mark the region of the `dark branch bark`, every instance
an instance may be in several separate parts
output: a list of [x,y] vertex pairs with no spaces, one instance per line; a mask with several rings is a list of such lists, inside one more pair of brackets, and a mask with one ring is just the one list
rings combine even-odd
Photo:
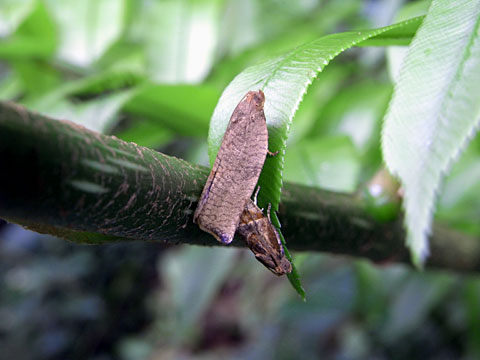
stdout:
[[[208,173],[208,169],[111,137],[92,132],[69,122],[53,120],[28,111],[16,104],[0,104],[0,211],[0,217],[42,233],[48,233],[74,241],[95,244],[121,240],[159,241],[171,243],[185,243],[203,245],[220,245],[210,235],[199,230],[192,220],[192,214]],[[391,261],[409,262],[404,243],[404,234],[400,221],[379,224],[364,209],[364,204],[354,196],[328,192],[287,183],[284,188],[279,215],[290,250],[309,250],[364,257],[380,262]],[[480,270],[480,242],[475,239],[435,225],[431,241],[432,253],[427,266],[473,271]],[[233,245],[245,246],[238,238]]]

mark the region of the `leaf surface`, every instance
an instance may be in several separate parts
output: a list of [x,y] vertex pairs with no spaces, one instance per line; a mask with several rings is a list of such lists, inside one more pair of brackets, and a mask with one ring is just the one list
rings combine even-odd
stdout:
[[277,210],[281,195],[282,179],[286,144],[291,123],[298,106],[312,81],[335,56],[349,48],[376,36],[386,37],[388,33],[392,33],[395,38],[410,36],[421,22],[423,18],[415,18],[401,23],[378,29],[354,32],[337,33],[319,38],[298,47],[293,50],[246,69],[235,78],[224,91],[216,107],[210,124],[209,137],[209,152],[210,162],[213,163],[232,112],[235,107],[244,95],[251,90],[263,90],[266,96],[265,113],[269,130],[269,151],[279,151],[279,155],[267,159],[259,181],[261,189],[259,197],[259,204],[263,207],[270,202],[273,209]]
[[383,127],[382,144],[384,158],[390,171],[399,177],[404,191],[405,224],[407,229],[407,244],[411,250],[413,262],[421,266],[429,253],[428,240],[434,211],[435,197],[445,173],[451,164],[474,134],[480,119],[480,34],[479,30],[480,10],[480,1],[463,0],[454,2],[441,0],[433,2],[429,11],[410,48],[401,70]]

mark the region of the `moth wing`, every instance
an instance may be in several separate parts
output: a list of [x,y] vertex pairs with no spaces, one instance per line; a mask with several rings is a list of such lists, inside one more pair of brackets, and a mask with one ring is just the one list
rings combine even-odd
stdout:
[[284,251],[283,246],[281,242],[279,234],[274,225],[270,223],[268,229],[268,235],[267,237],[269,242],[273,249],[276,249],[282,256],[284,255]]
[[255,258],[264,265],[264,266],[277,275],[281,275],[277,270],[277,265],[275,261],[271,256],[267,254],[263,254],[257,253],[256,255],[255,253]]
[[196,222],[197,218],[201,214],[202,210],[208,199],[209,198],[210,190],[214,182],[218,169],[219,164],[216,160],[209,175],[205,184],[199,201],[196,209],[194,215],[193,221]]
[[224,144],[224,140],[231,137],[230,133],[234,132],[236,125],[239,121],[235,121],[237,109],[235,109],[231,117],[224,134],[222,140],[221,144],[218,150],[216,158],[210,173],[202,191],[201,197],[198,204],[194,214],[194,223],[202,211],[203,208],[208,199],[210,194],[210,190],[214,184],[218,169],[220,165],[221,160],[224,155],[223,154],[226,150]]

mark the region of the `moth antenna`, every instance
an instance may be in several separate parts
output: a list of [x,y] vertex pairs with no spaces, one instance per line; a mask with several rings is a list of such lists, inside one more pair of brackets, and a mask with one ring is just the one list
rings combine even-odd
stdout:
[[267,209],[267,216],[269,221],[271,222],[270,214],[271,208],[271,203],[269,203]]

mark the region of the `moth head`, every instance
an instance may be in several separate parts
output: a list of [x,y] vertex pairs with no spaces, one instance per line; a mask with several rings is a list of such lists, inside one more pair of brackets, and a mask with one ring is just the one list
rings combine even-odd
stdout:
[[248,92],[246,96],[246,100],[254,105],[257,110],[263,110],[264,105],[265,101],[265,96],[262,90],[257,90],[259,91],[252,91]]
[[292,266],[290,262],[287,258],[282,258],[278,267],[280,270],[281,268],[281,274],[287,274],[291,272],[292,270]]

